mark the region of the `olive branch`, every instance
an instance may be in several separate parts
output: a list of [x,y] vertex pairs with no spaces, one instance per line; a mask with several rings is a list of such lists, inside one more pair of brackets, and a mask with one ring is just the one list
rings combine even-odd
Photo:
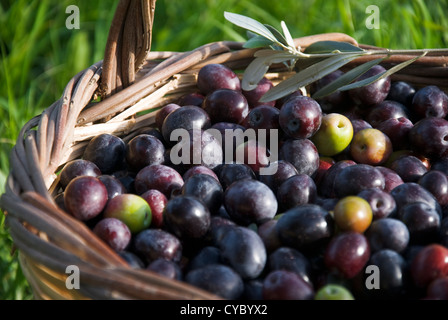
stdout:
[[[346,42],[328,41],[320,41],[313,43],[302,52],[300,47],[296,47],[285,22],[281,22],[282,32],[272,26],[261,23],[247,16],[228,12],[224,12],[224,17],[232,23],[247,30],[249,37],[248,41],[244,44],[244,48],[261,48],[253,54],[255,58],[245,69],[242,79],[242,88],[248,91],[254,89],[267,72],[272,64],[283,63],[290,71],[297,70],[296,74],[278,84],[263,95],[260,101],[265,102],[276,100],[312,83],[333,72],[357,58],[369,55],[386,55],[362,64],[352,69],[337,79],[315,92],[312,97],[316,99],[324,97],[336,91],[344,91],[365,86],[383,78],[387,77],[411,64],[428,53],[443,49],[405,50],[366,50]],[[357,79],[371,68],[393,55],[412,54],[418,56],[396,65],[383,72],[359,81]],[[303,68],[297,68],[298,61]]]

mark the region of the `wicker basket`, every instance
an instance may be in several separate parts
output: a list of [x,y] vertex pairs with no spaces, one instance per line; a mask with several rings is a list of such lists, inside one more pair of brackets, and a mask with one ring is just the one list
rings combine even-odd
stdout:
[[[195,91],[197,71],[207,63],[221,63],[240,71],[251,62],[255,49],[243,49],[242,43],[225,41],[207,44],[189,52],[150,52],[151,36],[156,0],[120,0],[111,26],[104,59],[76,75],[67,85],[62,97],[39,115],[30,120],[22,129],[10,156],[11,170],[1,200],[1,207],[6,213],[9,230],[19,254],[20,264],[36,299],[219,299],[218,297],[181,282],[167,279],[151,272],[132,268],[116,253],[95,236],[87,226],[58,208],[53,199],[59,189],[57,173],[65,163],[81,156],[88,141],[99,133],[109,133],[117,135],[127,141],[142,131],[154,125],[154,117],[158,108],[177,99],[185,93]],[[418,87],[431,84],[438,85],[446,91],[448,87],[448,58],[440,55],[423,57],[392,77],[396,80],[405,80]],[[332,40],[347,41],[357,45],[355,40],[344,34],[332,33],[294,39],[303,48],[318,40]],[[66,267],[74,264],[80,269],[80,288],[71,290],[66,287],[67,274]],[[268,75],[274,83],[290,75],[282,66],[273,66]],[[396,56],[383,66],[406,60],[408,56]],[[347,67],[352,67],[363,60],[377,58],[372,56],[354,61]],[[94,102],[98,96],[102,98],[100,102]]]

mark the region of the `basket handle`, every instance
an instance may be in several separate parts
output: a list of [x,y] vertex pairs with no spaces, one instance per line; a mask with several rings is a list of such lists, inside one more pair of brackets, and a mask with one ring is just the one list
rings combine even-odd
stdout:
[[111,25],[109,32],[104,55],[102,76],[99,88],[99,94],[104,98],[132,84],[135,80],[135,75],[142,66],[151,47],[152,29],[153,25],[156,0],[120,0],[117,6]]

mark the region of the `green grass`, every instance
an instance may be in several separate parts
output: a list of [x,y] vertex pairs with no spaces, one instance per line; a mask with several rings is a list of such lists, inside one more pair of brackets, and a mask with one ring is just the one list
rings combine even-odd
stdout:
[[[223,18],[223,12],[228,11],[248,15],[258,20],[278,27],[281,20],[285,21],[294,37],[326,32],[344,32],[356,38],[358,42],[396,49],[448,47],[448,21],[445,16],[448,11],[448,1],[429,1],[417,0],[409,1],[363,0],[359,1],[341,0],[310,0],[306,1],[288,0],[275,1],[269,0],[168,0],[157,2],[152,51],[165,50],[184,51],[193,49],[208,42],[222,40],[244,40],[245,33],[232,25]],[[0,192],[4,191],[4,183],[9,171],[8,154],[25,122],[41,112],[60,96],[67,82],[79,71],[102,59],[108,31],[117,1],[19,0],[3,0],[0,4],[0,91]],[[32,294],[17,262],[17,253],[12,252],[12,241],[4,224],[4,216],[0,212],[0,299],[31,299]],[[80,8],[80,30],[68,30],[65,26],[67,15],[64,8],[74,3]],[[368,16],[365,12],[366,6],[374,4],[380,8],[380,30],[368,30],[364,22]]]

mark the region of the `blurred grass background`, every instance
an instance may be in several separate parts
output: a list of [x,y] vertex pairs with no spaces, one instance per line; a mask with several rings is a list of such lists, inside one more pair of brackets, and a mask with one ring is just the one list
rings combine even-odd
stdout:
[[[412,49],[448,47],[448,0],[400,0],[396,1],[378,0],[276,0],[160,0],[157,2],[152,51],[166,50],[187,51],[209,42],[221,40],[231,40],[244,41],[245,35],[243,30],[236,28],[224,19],[223,12],[228,11],[243,14],[277,27],[281,20],[285,21],[294,37],[327,32],[344,32],[354,37],[361,43],[396,49]],[[4,189],[4,184],[9,171],[9,153],[23,125],[60,97],[66,84],[75,74],[102,59],[109,27],[118,1],[58,0],[0,0],[0,194]],[[20,269],[4,219],[4,215],[0,211],[0,300],[32,299],[32,293]],[[67,30],[65,22],[69,15],[65,13],[66,7],[74,4],[80,8],[80,29]],[[370,5],[377,5],[380,10],[380,29],[369,29],[364,25],[368,15],[365,8]]]

